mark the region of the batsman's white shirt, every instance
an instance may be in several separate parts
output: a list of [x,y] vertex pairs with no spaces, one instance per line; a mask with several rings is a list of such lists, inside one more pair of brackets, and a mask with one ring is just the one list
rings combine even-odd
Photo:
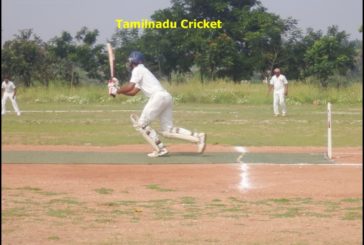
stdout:
[[141,90],[149,99],[143,110],[138,123],[143,127],[147,126],[155,119],[159,118],[161,126],[161,131],[166,131],[170,130],[173,126],[172,109],[173,105],[173,101],[172,97],[162,86],[159,81],[143,64],[139,64],[139,65],[133,68],[131,77],[130,82],[135,84],[135,86]]
[[275,91],[279,91],[284,89],[284,85],[288,84],[288,82],[285,76],[281,74],[278,77],[274,75],[271,79],[270,81],[270,85],[273,85]]
[[5,94],[6,93],[13,94],[15,90],[15,88],[16,88],[14,83],[12,81],[8,81],[8,83],[7,83],[4,81],[3,80],[1,88],[4,89]]
[[161,85],[159,81],[143,64],[139,64],[139,65],[135,67],[132,71],[132,75],[130,81],[131,83],[135,83],[137,88],[141,89],[144,94],[149,98],[155,93],[157,92],[166,91]]

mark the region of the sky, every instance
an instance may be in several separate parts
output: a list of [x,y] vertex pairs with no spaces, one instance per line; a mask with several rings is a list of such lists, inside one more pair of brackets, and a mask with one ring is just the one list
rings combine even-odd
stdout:
[[[144,19],[148,19],[156,10],[166,8],[170,6],[170,0],[136,0],[132,1],[120,0],[1,0],[2,8],[2,43],[13,38],[22,29],[27,29],[31,28],[44,41],[48,41],[52,38],[60,35],[62,31],[67,31],[74,35],[85,25],[91,30],[98,29],[100,34],[98,38],[98,43],[105,43],[115,31],[116,26],[115,19],[119,18],[131,21],[138,21]],[[335,25],[339,26],[339,31],[345,31],[350,35],[349,39],[362,39],[362,34],[357,31],[362,23],[363,14],[362,10],[363,0],[261,0],[261,3],[266,7],[268,12],[274,13],[279,15],[283,18],[291,17],[298,20],[298,27],[305,31],[307,27],[311,27],[315,30],[321,30],[325,33],[328,26]]]
[[326,33],[328,26],[337,25],[340,31],[344,31],[350,35],[350,39],[362,39],[362,33],[359,33],[358,31],[363,22],[363,0],[261,0],[262,5],[267,8],[268,12],[274,13],[279,15],[284,19],[291,17],[298,20],[298,26],[304,31],[311,26],[315,30],[321,30]]

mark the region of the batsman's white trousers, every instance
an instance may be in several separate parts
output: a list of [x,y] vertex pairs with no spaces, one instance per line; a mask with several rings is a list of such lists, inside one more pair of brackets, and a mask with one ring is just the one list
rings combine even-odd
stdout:
[[161,91],[153,94],[149,99],[143,110],[138,122],[138,124],[144,127],[148,125],[153,121],[158,118],[160,121],[160,127],[161,131],[169,131],[173,126],[173,115],[172,117],[173,101],[172,96],[166,91]]
[[279,115],[279,107],[281,107],[282,114],[286,114],[287,113],[285,100],[284,89],[279,89],[281,90],[274,90],[273,95],[273,107],[274,113],[275,115]]
[[13,93],[10,93],[4,92],[2,100],[2,110],[1,112],[3,116],[6,112],[6,103],[8,99],[10,99],[12,103],[12,105],[15,111],[18,115],[20,115],[20,111],[15,98],[13,98]]

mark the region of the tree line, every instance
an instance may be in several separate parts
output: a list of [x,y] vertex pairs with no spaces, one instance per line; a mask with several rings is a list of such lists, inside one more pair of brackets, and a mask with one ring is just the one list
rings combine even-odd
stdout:
[[[339,30],[337,26],[330,26],[325,33],[308,28],[305,33],[297,27],[297,22],[294,18],[283,19],[278,15],[271,13],[257,0],[214,0],[210,1],[194,0],[171,0],[171,7],[153,12],[151,19],[155,21],[173,20],[178,22],[184,19],[195,20],[221,20],[223,24],[221,29],[117,29],[109,40],[115,49],[117,77],[124,81],[129,75],[125,63],[130,52],[137,49],[145,54],[148,67],[159,76],[170,81],[173,74],[183,75],[197,70],[202,82],[223,78],[236,82],[250,79],[257,74],[267,76],[278,65],[289,79],[301,80],[314,76],[323,87],[327,87],[332,76],[337,75],[362,77],[362,41],[350,41],[348,33]],[[36,80],[47,86],[51,80],[63,81],[75,85],[79,84],[81,79],[89,79],[101,82],[109,78],[108,59],[105,44],[97,44],[98,30],[84,27],[73,36],[66,31],[46,42],[42,40],[30,29],[20,31],[12,40],[6,41],[2,47],[2,75],[9,74],[17,79],[27,87],[32,86]],[[357,30],[362,32],[362,26]]]

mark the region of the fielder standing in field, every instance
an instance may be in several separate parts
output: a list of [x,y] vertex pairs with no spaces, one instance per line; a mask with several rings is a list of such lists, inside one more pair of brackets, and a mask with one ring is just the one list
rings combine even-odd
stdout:
[[5,115],[6,111],[6,103],[8,99],[10,99],[12,103],[12,105],[17,115],[20,116],[21,114],[16,101],[16,88],[15,84],[11,81],[10,81],[8,76],[7,75],[1,85],[2,93],[2,108],[1,115]]
[[193,132],[183,128],[174,127],[173,122],[172,107],[173,101],[172,97],[162,86],[158,79],[143,65],[144,61],[144,57],[142,53],[135,51],[130,54],[128,61],[128,66],[132,71],[130,82],[118,88],[118,80],[115,78],[109,81],[109,94],[113,96],[117,94],[122,94],[130,96],[134,96],[141,90],[149,99],[142,112],[140,118],[134,114],[131,115],[131,119],[133,126],[147,141],[153,147],[154,151],[147,156],[152,157],[159,157],[168,154],[168,151],[160,139],[156,131],[150,127],[151,122],[157,119],[160,121],[160,132],[163,137],[174,138],[188,141],[197,144],[197,153],[203,153],[206,146],[206,134]]
[[273,90],[273,108],[275,117],[280,115],[279,108],[280,107],[282,114],[284,117],[287,113],[285,98],[288,94],[288,82],[285,76],[281,74],[280,70],[279,68],[275,68],[273,72],[274,74],[272,78],[270,79],[269,92]]

